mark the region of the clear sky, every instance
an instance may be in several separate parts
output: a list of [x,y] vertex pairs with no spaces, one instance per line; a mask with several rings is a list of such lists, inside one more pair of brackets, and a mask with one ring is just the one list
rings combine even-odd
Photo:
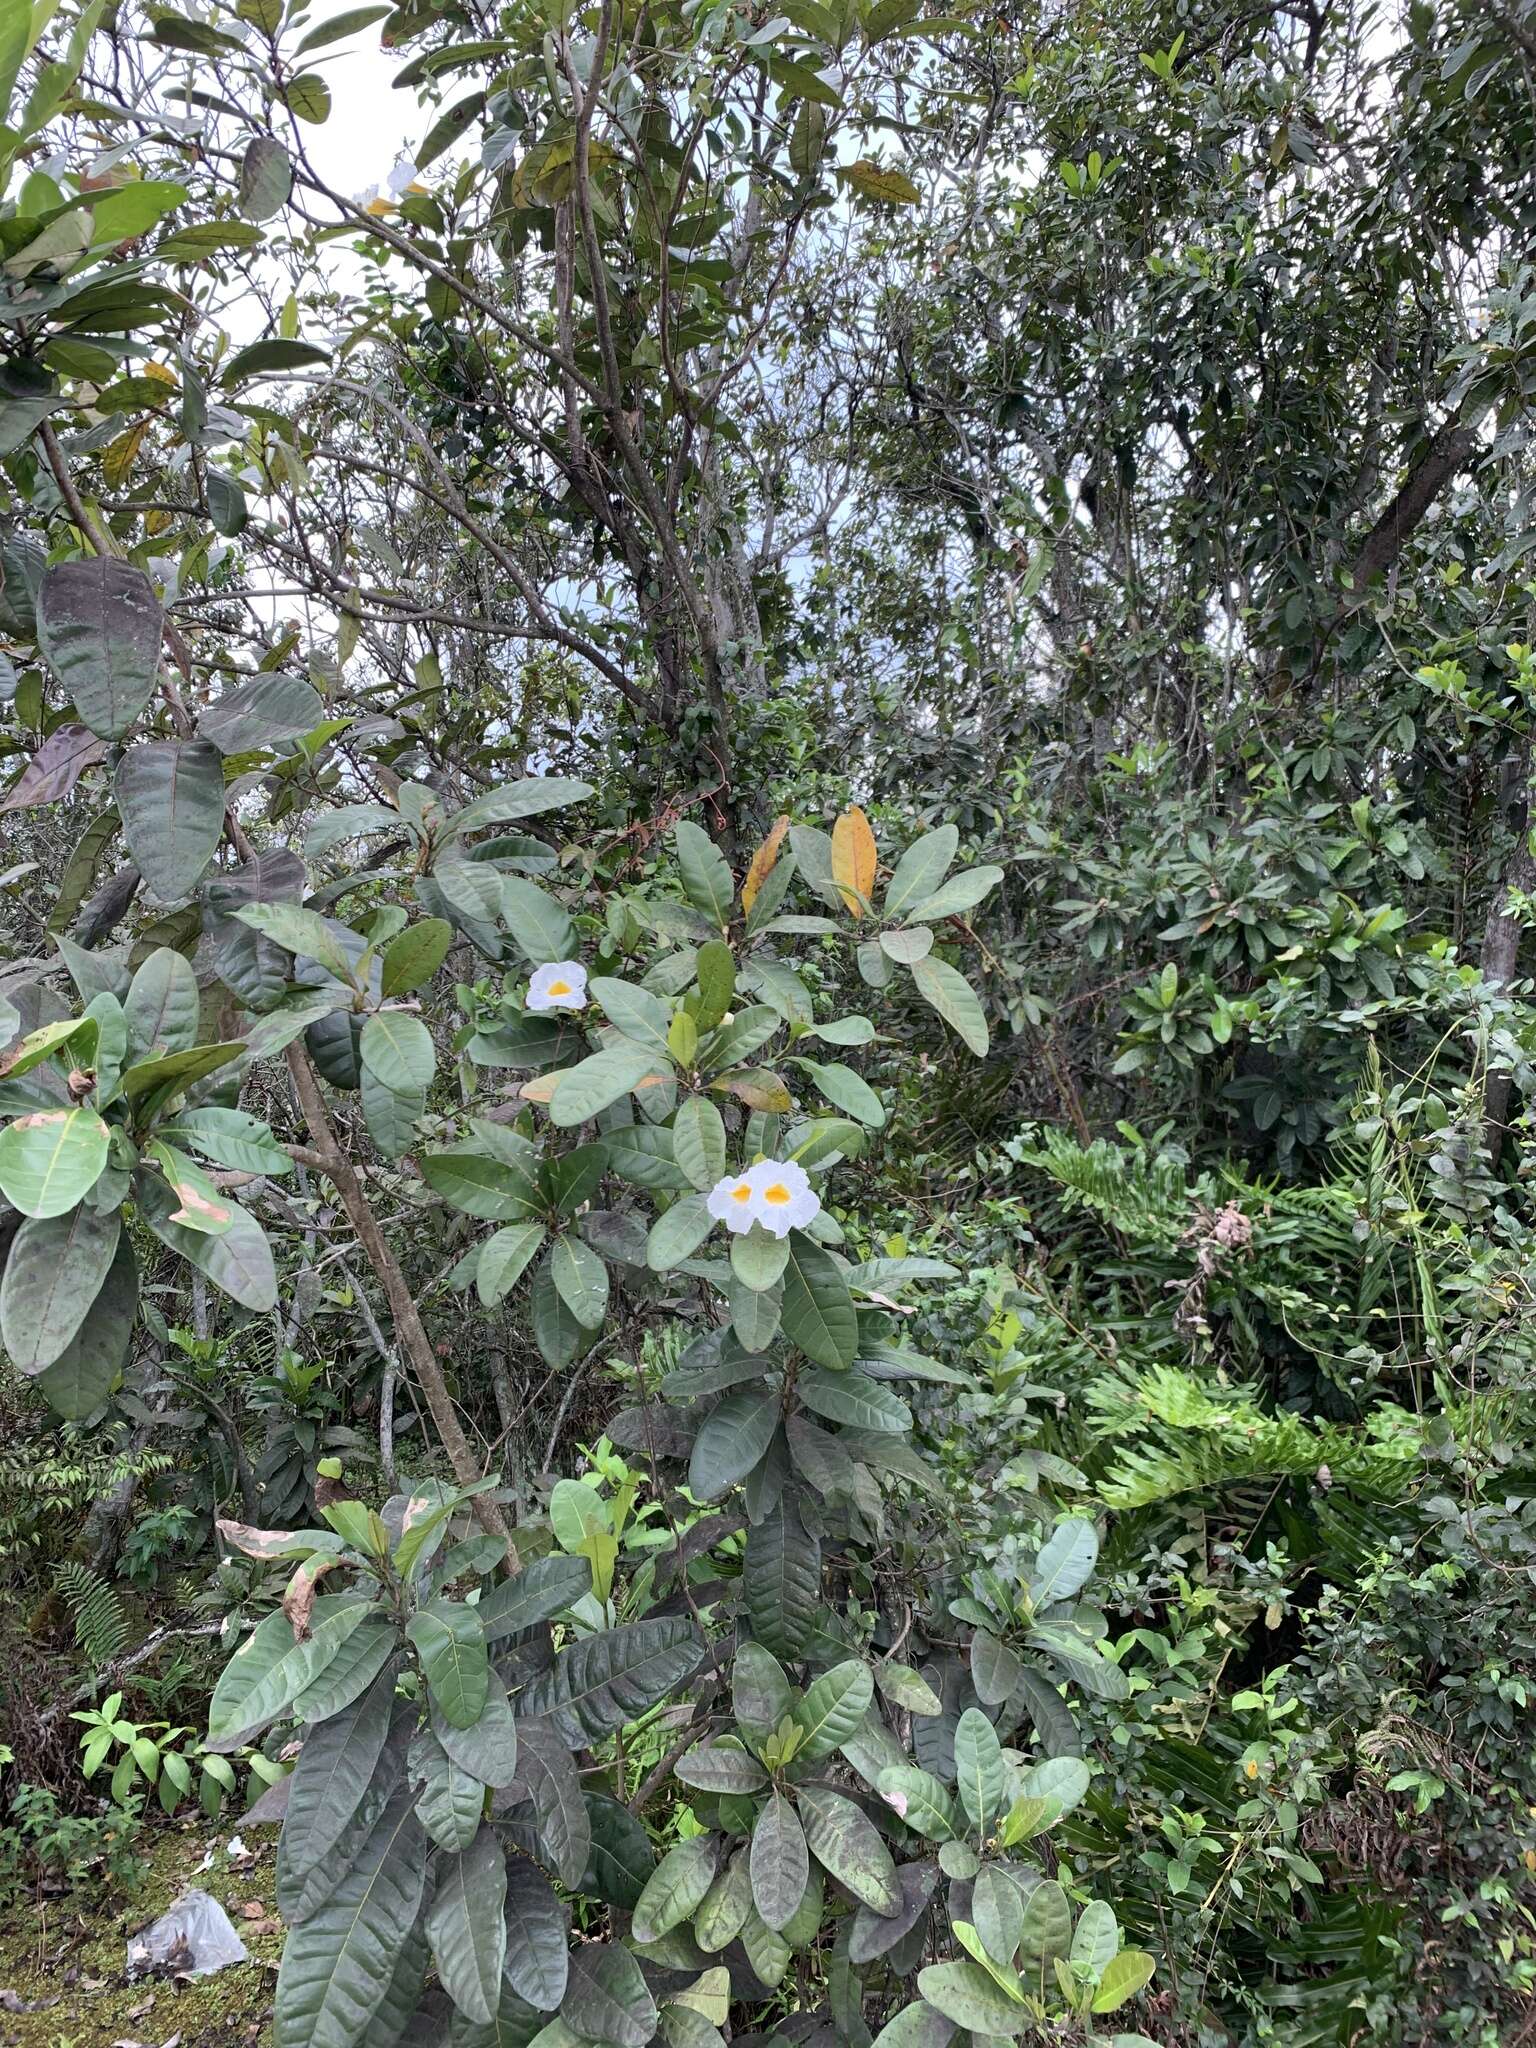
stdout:
[[[332,90],[332,113],[322,126],[305,128],[305,147],[318,172],[336,189],[350,195],[375,184],[383,188],[400,152],[421,140],[431,117],[418,108],[413,90],[391,90],[391,79],[407,63],[410,53],[379,49],[379,22],[316,56]],[[315,23],[344,10],[339,5],[327,4],[315,8],[312,19]]]

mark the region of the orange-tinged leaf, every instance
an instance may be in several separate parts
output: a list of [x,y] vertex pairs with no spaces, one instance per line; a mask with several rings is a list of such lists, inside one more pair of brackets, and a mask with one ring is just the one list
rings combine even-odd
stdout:
[[552,1098],[556,1084],[560,1077],[558,1073],[537,1076],[522,1085],[518,1092],[522,1099],[537,1103],[547,1104]]
[[718,1076],[708,1084],[711,1092],[728,1093],[744,1103],[749,1109],[768,1112],[786,1113],[793,1108],[792,1098],[782,1079],[769,1069],[738,1068]]
[[843,895],[844,904],[855,919],[860,918],[869,906],[876,876],[878,861],[875,839],[867,818],[861,808],[854,806],[842,814],[835,823],[832,834],[832,875]]
[[750,912],[761,887],[775,866],[778,854],[790,822],[788,813],[777,817],[769,834],[753,854],[741,892],[744,911]]

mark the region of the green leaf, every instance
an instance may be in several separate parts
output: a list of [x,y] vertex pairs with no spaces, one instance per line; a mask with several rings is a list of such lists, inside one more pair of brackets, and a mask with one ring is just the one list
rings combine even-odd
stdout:
[[1128,1949],[1120,1952],[1106,1965],[1092,2000],[1091,2010],[1097,2014],[1113,2012],[1141,1990],[1154,1974],[1156,1967],[1155,1958],[1143,1951]]
[[58,1414],[71,1421],[90,1415],[106,1399],[126,1361],[131,1342],[139,1295],[136,1262],[127,1232],[120,1235],[114,1260],[102,1287],[77,1332],[63,1352],[38,1375],[34,1383]]
[[507,1933],[504,1911],[507,1884],[505,1858],[493,1830],[482,1826],[470,1846],[459,1854],[439,1859],[435,1894],[424,1925],[440,1981],[459,2011],[475,2023],[489,2024],[500,2002],[500,1984],[507,1951]]
[[364,1065],[389,1090],[402,1095],[421,1095],[429,1088],[435,1076],[435,1054],[431,1033],[421,1019],[407,1011],[383,1010],[368,1016],[362,1028],[359,1054]]
[[1063,1887],[1056,1880],[1048,1880],[1035,1888],[1025,1903],[1021,1927],[1018,1952],[1021,1960],[1039,1964],[1046,1962],[1053,1956],[1066,1954],[1071,1939],[1072,1917],[1070,1905]]
[[123,1003],[129,1059],[133,1060],[190,1049],[197,1041],[199,1021],[199,994],[196,977],[190,963],[179,953],[167,947],[157,947],[148,955],[133,977]]
[[565,1611],[590,1590],[590,1573],[585,1559],[551,1555],[533,1560],[514,1578],[497,1585],[481,1601],[476,1609],[486,1641],[493,1642],[533,1627]]
[[297,957],[309,957],[342,981],[353,984],[352,963],[339,930],[319,914],[296,905],[279,902],[254,902],[233,908],[231,915]]
[[235,755],[271,749],[313,730],[325,716],[325,704],[311,683],[301,676],[274,672],[257,674],[221,696],[199,714],[197,725],[198,737],[213,743],[223,755]]
[[592,1828],[571,1754],[558,1730],[533,1720],[521,1723],[519,1745],[520,1782],[526,1782],[537,1819],[537,1842],[539,1857],[569,1889],[577,1887],[592,1851]]
[[1074,1598],[1092,1575],[1099,1552],[1099,1539],[1093,1523],[1081,1517],[1070,1517],[1059,1521],[1037,1556],[1028,1587],[1029,1599],[1035,1611]]
[[527,777],[522,780],[490,791],[471,802],[450,819],[450,829],[457,834],[475,831],[487,825],[515,822],[584,801],[595,794],[593,786],[577,779],[558,777]]
[[792,1062],[810,1076],[826,1100],[869,1128],[882,1128],[886,1121],[886,1111],[875,1091],[852,1069],[842,1064],[826,1064],[802,1058]]
[[57,1361],[67,1350],[103,1288],[117,1250],[121,1226],[119,1212],[103,1216],[83,1204],[62,1214],[25,1220],[14,1238],[0,1281],[0,1336],[15,1368],[31,1376]]
[[118,558],[105,556],[59,563],[44,574],[38,598],[37,623],[40,647],[85,724],[102,739],[123,739],[155,693],[164,615],[147,575]]
[[971,1910],[975,1928],[988,1956],[997,1964],[1010,1965],[1017,1951],[1023,1924],[1024,1903],[1018,1887],[1009,1876],[993,1864],[984,1864],[974,1881]]
[[155,1235],[201,1271],[232,1299],[255,1312],[266,1312],[277,1305],[276,1269],[270,1244],[259,1222],[235,1202],[227,1202],[232,1215],[228,1229],[214,1237],[168,1220],[175,1199],[156,1186],[153,1206],[150,1189],[143,1190],[139,1209]]
[[885,1659],[875,1665],[875,1678],[878,1689],[892,1704],[907,1711],[925,1716],[939,1716],[944,1710],[939,1696],[917,1672],[908,1666]]
[[690,903],[721,932],[728,928],[735,889],[733,877],[724,856],[703,829],[688,820],[680,820],[675,827],[675,843],[684,891]]
[[724,1125],[718,1110],[705,1096],[687,1096],[679,1105],[672,1122],[673,1152],[676,1162],[696,1190],[708,1192],[726,1173],[726,1139]]
[[901,1434],[910,1428],[912,1419],[909,1407],[883,1385],[852,1371],[843,1373],[803,1372],[796,1381],[796,1391],[804,1405],[824,1418],[847,1427]]
[[1096,1899],[1083,1908],[1072,1936],[1070,1959],[1075,1968],[1080,1967],[1089,1978],[1099,1978],[1119,1950],[1120,1932],[1114,1909],[1105,1901]]
[[1059,1756],[1048,1758],[1022,1773],[1018,1783],[1019,1792],[1024,1799],[1042,1802],[1047,1808],[1049,1817],[1045,1825],[1050,1825],[1081,1803],[1089,1788],[1091,1775],[1087,1765],[1077,1757]]
[[955,856],[959,839],[958,828],[953,824],[946,824],[920,837],[903,854],[885,889],[881,914],[888,920],[904,914],[909,906],[930,896],[938,887]]
[[509,1164],[469,1148],[422,1153],[419,1162],[424,1180],[453,1207],[476,1218],[499,1221],[527,1219],[539,1205],[532,1179]]
[[874,2048],[947,2048],[955,2030],[955,2023],[924,2001],[918,2000],[907,2006],[887,2023],[875,2039]]
[[388,1000],[423,986],[434,977],[450,950],[453,940],[453,929],[445,919],[425,918],[409,926],[392,939],[382,954],[382,995]]
[[754,1907],[747,1853],[739,1850],[720,1873],[695,1915],[693,1927],[694,1938],[705,1954],[717,1954],[741,1934]]
[[886,958],[909,966],[927,957],[933,951],[934,935],[930,927],[922,924],[899,929],[882,931],[879,936],[879,947]]
[[744,1350],[753,1354],[763,1353],[781,1328],[782,1286],[776,1286],[761,1292],[742,1286],[733,1272],[728,1290],[732,1333]]
[[277,1985],[274,2031],[276,2048],[361,2048],[390,1990],[396,1965],[417,1921],[428,1870],[424,1844],[408,1790],[401,1789],[387,1805],[351,1866],[339,1872],[317,1909],[289,1931]]
[[516,1994],[540,2012],[553,2012],[560,2006],[568,1983],[568,1939],[566,1915],[546,1877],[526,1857],[514,1857],[506,1867],[506,1942],[505,1975]]
[[672,1269],[691,1256],[713,1229],[714,1223],[707,1210],[705,1195],[694,1192],[674,1202],[653,1224],[647,1238],[647,1265],[652,1272],[664,1272]]
[[975,1055],[984,1057],[989,1047],[989,1031],[980,1001],[968,982],[952,967],[931,955],[911,963],[910,970],[916,989]]
[[1004,870],[995,866],[981,866],[956,875],[934,892],[916,902],[907,913],[908,922],[937,921],[963,914],[976,906],[1003,878]]
[[713,1500],[747,1478],[767,1453],[780,1421],[780,1396],[769,1391],[728,1394],[706,1418],[694,1442],[689,1469],[689,1489],[698,1499]]
[[617,1945],[590,1943],[577,1948],[570,1957],[568,1989],[561,2009],[563,2019],[583,2040],[601,2044],[608,2048],[647,2048],[657,2027],[657,2009],[634,1956]]
[[519,1716],[547,1716],[571,1747],[582,1747],[632,1720],[672,1692],[697,1670],[706,1652],[687,1616],[662,1616],[624,1625],[568,1644],[558,1652],[551,1669],[538,1675],[525,1688],[519,1700]]
[[805,1834],[790,1802],[775,1790],[761,1810],[752,1834],[749,1865],[753,1903],[764,1922],[773,1932],[781,1932],[792,1919],[804,1895],[809,1879],[809,1857]]
[[496,877],[501,917],[526,959],[535,965],[570,959],[577,943],[569,915],[556,899],[532,881],[509,875]]
[[279,1177],[293,1172],[293,1161],[262,1120],[242,1110],[211,1106],[180,1112],[173,1122],[156,1126],[160,1136],[170,1143],[197,1153],[228,1169]]
[[392,10],[388,5],[367,5],[347,9],[335,16],[318,22],[301,37],[294,49],[295,55],[342,40],[387,17]]
[[971,1653],[972,1684],[983,1705],[998,1706],[1009,1697],[1017,1683],[1021,1667],[1019,1658],[1011,1649],[985,1630],[978,1628],[972,1640]]
[[269,136],[257,136],[248,146],[241,163],[238,198],[239,211],[249,220],[259,222],[269,219],[287,203],[293,184],[293,168],[287,152],[281,143]]
[[908,1766],[889,1766],[880,1771],[878,1781],[879,1794],[907,1824],[928,1839],[938,1842],[953,1840],[959,1831],[952,1801],[941,1782],[927,1772]]
[[1002,1815],[1007,1803],[1007,1778],[998,1737],[992,1724],[980,1710],[971,1707],[960,1715],[954,1734],[955,1765],[961,1801],[971,1825],[983,1834],[989,1834]]
[[932,1965],[918,1972],[918,1986],[924,2000],[956,2025],[980,2035],[1015,2035],[1024,2033],[1033,2023],[1029,2008],[1012,2000],[981,1967],[969,1960]]
[[759,1224],[754,1224],[746,1233],[733,1233],[730,1239],[730,1255],[733,1275],[743,1288],[754,1294],[763,1294],[777,1287],[783,1276],[790,1257],[790,1245],[787,1239],[778,1237]]
[[1030,1645],[1043,1651],[1075,1682],[1093,1697],[1114,1701],[1128,1697],[1129,1687],[1125,1674],[1104,1654],[1096,1641],[1067,1625],[1039,1623],[1032,1628],[1027,1639]]
[[438,1600],[417,1611],[407,1626],[407,1636],[417,1651],[433,1701],[451,1726],[462,1730],[475,1724],[486,1704],[489,1686],[489,1664],[485,1638],[475,1610],[453,1601]]
[[766,1988],[772,1989],[782,1981],[794,1952],[786,1939],[767,1927],[754,1907],[750,1906],[741,1931],[741,1941],[755,1975]]
[[793,1695],[787,1676],[775,1657],[761,1644],[749,1640],[739,1644],[732,1668],[732,1711],[741,1729],[755,1741],[762,1742],[772,1736],[782,1720],[791,1713]]
[[317,861],[337,845],[351,839],[386,832],[405,832],[405,822],[397,811],[375,801],[322,812],[312,820],[306,831],[304,849],[308,860]]
[[218,750],[205,740],[153,742],[132,747],[120,759],[114,778],[114,792],[129,853],[150,889],[164,902],[177,902],[191,894],[218,845],[224,822],[225,792],[222,761]]
[[74,1207],[95,1184],[107,1163],[109,1136],[107,1125],[92,1109],[77,1107],[29,1112],[14,1119],[0,1134],[0,1193],[26,1217],[56,1218]]
[[489,1678],[486,1702],[478,1719],[467,1727],[457,1727],[448,1721],[435,1702],[432,1709],[432,1728],[439,1743],[459,1768],[469,1772],[479,1783],[497,1789],[513,1784],[518,1758],[517,1729],[501,1676],[492,1668]]
[[610,1021],[625,1038],[663,1055],[667,1053],[671,1014],[667,1006],[648,990],[609,977],[595,977],[589,984],[590,993],[602,1006]]
[[858,1348],[858,1318],[846,1280],[829,1254],[801,1231],[792,1231],[788,1236],[789,1255],[784,1274],[782,1321],[786,1334],[814,1363],[836,1370],[853,1364]]
[[877,1830],[858,1806],[845,1797],[805,1785],[799,1791],[799,1808],[809,1848],[826,1870],[860,1901],[876,1912],[888,1916],[900,1912],[904,1898],[891,1857]]
[[822,1597],[820,1540],[805,1529],[792,1494],[786,1492],[778,1507],[749,1529],[743,1575],[746,1606],[754,1636],[777,1655],[797,1658],[805,1647]]
[[230,1748],[283,1713],[322,1674],[353,1633],[377,1611],[369,1601],[345,1600],[320,1618],[318,1610],[309,1636],[296,1642],[289,1619],[281,1613],[269,1615],[235,1652],[218,1680],[209,1709],[209,1739],[217,1748]]
[[632,1091],[647,1076],[657,1071],[656,1056],[636,1046],[622,1044],[606,1048],[560,1073],[549,1106],[550,1121],[559,1127],[569,1127],[588,1121]]
[[654,1942],[692,1916],[713,1885],[718,1861],[718,1839],[711,1834],[689,1837],[669,1850],[652,1872],[633,1911],[631,1933],[634,1940],[643,1944]]
[[482,1781],[451,1757],[433,1728],[421,1728],[412,1738],[408,1759],[409,1781],[419,1788],[415,1810],[426,1831],[440,1848],[459,1852],[474,1842],[483,1821],[487,1788]]
[[378,1675],[353,1701],[308,1731],[289,1782],[288,1801],[280,1840],[278,1889],[280,1909],[290,1913],[308,1875],[327,1860],[346,1834],[365,1801],[389,1734],[394,1700],[393,1672]]
[[794,1710],[794,1718],[806,1735],[797,1755],[808,1761],[820,1760],[834,1753],[862,1722],[873,1698],[873,1680],[869,1669],[858,1659],[849,1659],[816,1678]]
[[582,1796],[590,1829],[591,1846],[585,1869],[573,1889],[624,1910],[632,1910],[656,1861],[647,1828],[620,1803],[602,1794],[588,1792]]
[[682,1783],[700,1790],[717,1793],[748,1793],[760,1790],[769,1782],[761,1765],[744,1750],[726,1741],[715,1740],[702,1744],[684,1754],[674,1766],[674,1773]]
[[551,1254],[552,1278],[561,1299],[579,1323],[587,1330],[600,1330],[606,1315],[609,1297],[609,1280],[605,1262],[578,1239],[566,1233],[557,1239]]
[[486,1307],[494,1307],[507,1296],[545,1241],[546,1231],[541,1223],[523,1223],[509,1226],[496,1232],[481,1248],[476,1269],[476,1284],[480,1299]]

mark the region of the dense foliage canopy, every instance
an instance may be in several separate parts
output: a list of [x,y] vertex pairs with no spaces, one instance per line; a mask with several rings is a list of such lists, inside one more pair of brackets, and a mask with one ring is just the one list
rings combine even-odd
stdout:
[[[1524,0],[924,11],[920,0],[509,0],[330,6],[315,0],[0,0],[0,1772],[0,1884],[18,2044],[122,2043],[126,2022],[70,1946],[138,1891],[156,1838],[193,1813],[266,1848],[274,1946],[247,2038],[281,2048],[887,2048],[1519,2042],[1536,2031],[1536,1383],[1529,926],[1535,917],[1536,14]],[[320,162],[327,123],[369,136],[357,53],[383,45],[412,150],[346,191]],[[216,2000],[186,2046],[236,2038]]]

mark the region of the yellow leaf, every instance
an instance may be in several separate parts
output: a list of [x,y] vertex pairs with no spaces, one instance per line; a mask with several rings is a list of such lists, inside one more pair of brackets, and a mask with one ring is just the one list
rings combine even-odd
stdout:
[[753,854],[741,893],[744,911],[750,912],[761,887],[775,866],[780,848],[789,826],[789,816],[783,813],[776,819],[768,836]]
[[855,806],[841,815],[835,823],[832,834],[832,875],[842,894],[845,905],[855,919],[860,918],[869,907],[877,871],[877,850],[873,833],[863,809]]
[[114,440],[104,452],[102,460],[105,479],[113,489],[119,489],[125,484],[149,424],[147,418]]
[[915,205],[921,202],[922,195],[919,189],[903,172],[861,157],[852,164],[839,168],[837,175],[844,184],[851,187],[861,196],[883,204]]
[[152,361],[142,365],[141,374],[164,385],[173,390],[179,389],[177,377],[167,366]]

